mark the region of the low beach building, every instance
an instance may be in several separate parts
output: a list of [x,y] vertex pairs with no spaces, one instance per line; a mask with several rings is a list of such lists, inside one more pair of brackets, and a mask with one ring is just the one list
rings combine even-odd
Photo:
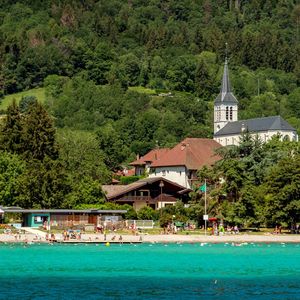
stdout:
[[88,209],[81,210],[67,209],[25,209],[13,207],[4,207],[0,209],[5,212],[4,214],[21,214],[22,224],[19,226],[26,227],[30,227],[34,228],[43,227],[47,227],[47,229],[55,227],[60,228],[70,228],[74,226],[80,226],[85,227],[89,226],[93,228],[102,222],[105,221],[109,222],[114,221],[118,221],[122,218],[120,217],[128,211],[124,210],[110,210]]

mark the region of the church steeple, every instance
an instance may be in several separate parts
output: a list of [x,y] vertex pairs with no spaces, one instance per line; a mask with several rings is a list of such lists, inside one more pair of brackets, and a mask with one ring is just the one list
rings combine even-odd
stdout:
[[231,87],[229,75],[227,55],[227,49],[226,51],[226,55],[223,74],[222,83],[221,89],[219,94],[216,98],[214,102],[214,133],[218,132],[222,128],[229,122],[237,121],[238,106],[238,102],[231,90]]
[[231,90],[231,86],[230,81],[228,67],[228,62],[227,57],[226,57],[224,65],[224,69],[223,73],[222,84],[221,88],[220,93],[215,100],[215,103],[227,103],[231,104],[234,103],[238,103],[237,99],[236,98],[233,94]]

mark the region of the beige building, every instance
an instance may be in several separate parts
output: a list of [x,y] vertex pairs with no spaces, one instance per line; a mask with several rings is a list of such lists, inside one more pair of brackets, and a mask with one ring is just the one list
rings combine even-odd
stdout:
[[275,116],[251,119],[238,121],[238,101],[232,92],[230,83],[227,59],[225,61],[221,90],[214,103],[214,140],[221,144],[222,146],[233,145],[239,145],[242,132],[248,131],[253,136],[257,136],[262,142],[266,142],[271,139],[275,135],[280,135],[281,139],[284,140],[298,141],[298,136],[296,130],[287,122],[279,116]]

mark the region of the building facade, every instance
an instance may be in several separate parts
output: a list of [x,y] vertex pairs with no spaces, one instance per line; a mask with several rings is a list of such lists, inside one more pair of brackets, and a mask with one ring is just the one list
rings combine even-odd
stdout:
[[298,136],[296,130],[280,116],[275,116],[243,120],[238,121],[238,102],[231,89],[227,58],[225,61],[221,90],[214,103],[214,139],[223,146],[234,145],[239,145],[241,136],[243,132],[249,132],[251,136],[259,138],[262,142],[266,142],[274,136],[279,136],[281,140],[298,141]]
[[132,206],[137,211],[146,206],[148,206],[154,209],[159,209],[169,205],[173,205],[179,200],[185,201],[190,190],[174,182],[162,177],[156,177],[152,178],[146,178],[135,182],[128,185],[103,185],[102,188],[104,190],[105,194],[107,200],[119,204],[128,204]]
[[210,166],[221,158],[216,154],[216,150],[222,146],[212,139],[196,138],[187,138],[175,146],[159,159],[154,161],[151,165],[149,177],[162,177],[188,188],[193,188],[193,183],[198,180],[197,175],[197,171],[204,166]]

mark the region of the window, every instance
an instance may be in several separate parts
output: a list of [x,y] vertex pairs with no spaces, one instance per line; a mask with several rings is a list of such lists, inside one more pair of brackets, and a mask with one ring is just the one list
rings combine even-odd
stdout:
[[233,118],[233,109],[234,108],[230,107],[230,120],[234,119]]
[[283,141],[290,141],[290,137],[287,135],[285,135],[283,139]]
[[162,172],[162,176],[166,176],[166,170],[163,170]]
[[182,171],[179,172],[180,176],[182,175]]
[[226,120],[230,119],[229,118],[229,107],[226,107]]

